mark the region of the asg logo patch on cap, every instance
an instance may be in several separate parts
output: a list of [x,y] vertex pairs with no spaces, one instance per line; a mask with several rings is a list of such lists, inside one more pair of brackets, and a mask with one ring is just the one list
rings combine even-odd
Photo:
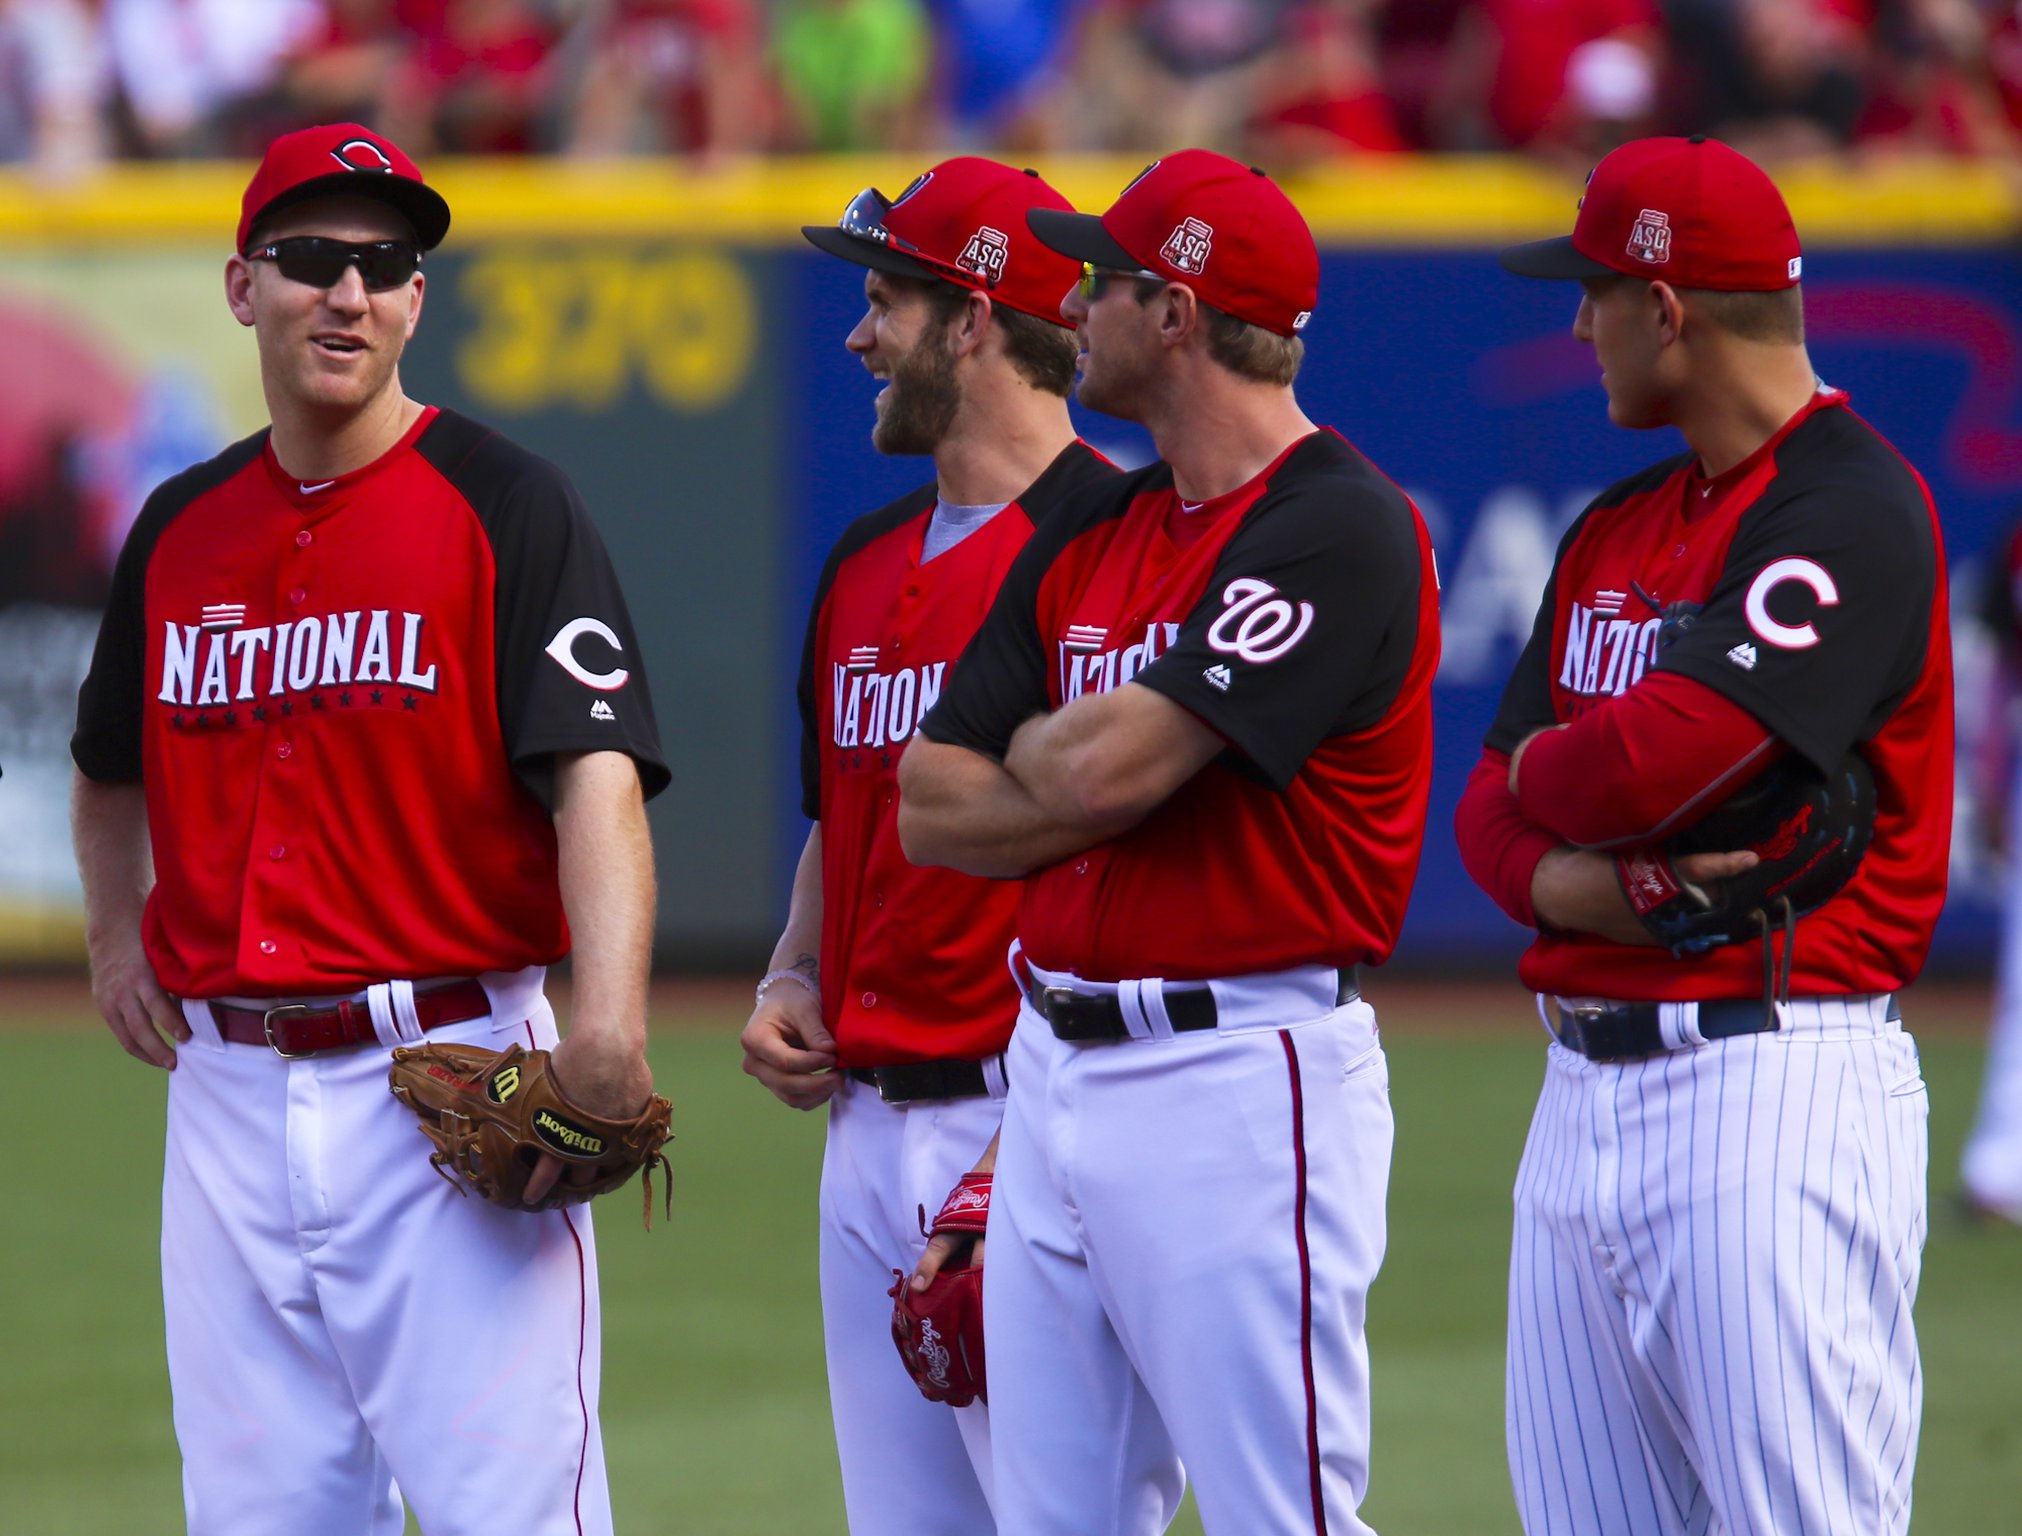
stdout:
[[394,168],[390,159],[378,145],[367,139],[353,137],[329,151],[344,170],[360,172],[391,172]]
[[1211,251],[1214,232],[1211,226],[1194,217],[1185,217],[1161,247],[1160,256],[1177,270],[1196,276],[1203,273]]
[[1647,263],[1658,264],[1668,262],[1671,255],[1672,233],[1667,213],[1644,208],[1638,215],[1628,237],[1627,252],[1633,258]]
[[959,267],[976,273],[992,283],[1002,281],[1008,257],[1008,239],[1004,232],[986,225],[980,228],[970,237],[956,263]]

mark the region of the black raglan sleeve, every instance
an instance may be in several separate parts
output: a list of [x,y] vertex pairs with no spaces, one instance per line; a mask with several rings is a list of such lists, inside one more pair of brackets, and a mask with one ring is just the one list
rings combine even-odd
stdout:
[[1916,681],[1931,642],[1938,551],[1929,513],[1920,496],[1889,495],[1886,488],[1840,483],[1809,488],[1751,510],[1738,528],[1717,582],[1692,627],[1658,655],[1654,666],[1692,677],[1746,709],[1793,749],[1829,773],[1857,741],[1865,739]]
[[[451,459],[444,472],[477,512],[490,540],[496,569],[495,630],[497,704],[505,749],[517,776],[544,805],[553,804],[553,757],[559,753],[616,750],[633,757],[648,799],[669,784],[640,649],[613,564],[580,498],[561,470],[475,424],[443,413],[442,431],[431,430],[420,445],[425,455]],[[483,435],[467,446],[458,440],[474,431]]]
[[146,652],[145,614],[147,569],[162,533],[179,513],[201,495],[227,481],[262,451],[268,434],[264,431],[238,442],[213,459],[174,476],[152,491],[128,534],[115,565],[109,596],[87,676],[80,688],[77,725],[70,744],[73,760],[86,778],[105,783],[138,782],[143,778],[142,730]]
[[1266,492],[1225,547],[1204,591],[1171,647],[1133,680],[1178,702],[1225,738],[1271,785],[1283,790],[1322,740],[1375,725],[1397,699],[1413,664],[1419,637],[1423,559],[1411,504],[1390,486],[1333,473],[1299,477],[1291,486]]

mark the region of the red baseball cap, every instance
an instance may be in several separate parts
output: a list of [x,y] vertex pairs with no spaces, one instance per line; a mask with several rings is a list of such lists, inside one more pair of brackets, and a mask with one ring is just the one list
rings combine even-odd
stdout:
[[1607,155],[1590,174],[1571,236],[1507,248],[1500,253],[1501,264],[1513,273],[1530,277],[1576,279],[1619,273],[1661,279],[1679,287],[1731,291],[1776,291],[1800,282],[1803,257],[1787,205],[1768,175],[1746,156],[1718,141],[1695,136],[1650,138],[1628,142]]
[[1072,210],[1069,201],[1034,172],[980,157],[958,157],[941,162],[917,178],[894,200],[871,188],[854,198],[837,224],[803,226],[803,235],[816,247],[852,262],[902,276],[945,281],[987,293],[997,303],[1063,326],[1059,302],[1080,276],[1077,266],[1046,247],[1027,230],[1026,215],[1030,209]]
[[450,209],[440,194],[426,185],[416,164],[390,140],[356,123],[314,126],[273,139],[244,194],[236,248],[244,254],[254,225],[266,216],[311,198],[340,195],[364,197],[388,203],[407,219],[424,251],[439,245],[450,225]]
[[1042,211],[1027,215],[1032,228],[1047,245],[1076,260],[1112,270],[1135,271],[1190,286],[1202,300],[1245,321],[1288,337],[1303,329],[1317,303],[1319,259],[1311,231],[1294,205],[1264,172],[1208,150],[1187,149],[1164,157],[1145,168],[1103,215]]

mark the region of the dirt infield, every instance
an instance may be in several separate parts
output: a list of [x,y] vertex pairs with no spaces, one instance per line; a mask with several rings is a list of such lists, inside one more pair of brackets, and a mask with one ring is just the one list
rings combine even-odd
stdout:
[[[1387,1030],[1446,1036],[1501,1036],[1531,1020],[1529,998],[1511,978],[1454,978],[1378,973],[1366,987]],[[98,1027],[87,984],[80,974],[0,975],[0,1028],[83,1029]],[[655,1028],[719,1030],[742,1020],[750,1005],[750,980],[743,977],[681,977],[656,981],[651,999]],[[1915,1032],[1952,1037],[1976,1037],[1985,1030],[1992,1004],[1991,984],[1985,979],[1944,979],[1919,983],[1905,994],[1905,1011]],[[550,990],[563,1017],[567,1018],[567,979],[558,979]]]

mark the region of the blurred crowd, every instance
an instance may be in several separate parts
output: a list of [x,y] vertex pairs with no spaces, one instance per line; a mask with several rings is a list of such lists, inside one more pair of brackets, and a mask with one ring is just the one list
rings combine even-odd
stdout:
[[1210,144],[1278,164],[1355,152],[1517,150],[1583,166],[1620,139],[1655,131],[1706,131],[1770,160],[1837,151],[2008,154],[2022,124],[2022,5],[2015,0],[0,0],[0,160],[31,161],[54,175],[109,159],[253,154],[272,133],[311,121],[366,120],[422,153],[737,156],[751,153],[995,149],[1009,153],[1154,151],[1182,143]]

